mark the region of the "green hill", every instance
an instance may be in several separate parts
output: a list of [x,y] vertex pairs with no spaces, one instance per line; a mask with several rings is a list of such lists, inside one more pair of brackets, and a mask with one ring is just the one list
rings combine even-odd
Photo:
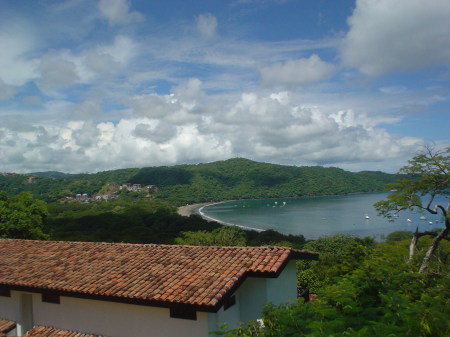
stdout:
[[[319,166],[305,166],[301,167],[262,163],[240,158],[210,163],[193,165],[185,165],[123,169],[100,172],[93,174],[81,174],[63,175],[59,177],[55,174],[50,177],[42,175],[29,179],[31,175],[7,174],[0,175],[0,190],[4,190],[9,194],[16,194],[22,191],[31,191],[35,197],[51,202],[64,197],[73,197],[78,193],[86,193],[90,195],[97,193],[108,183],[122,184],[127,183],[146,185],[154,185],[158,187],[157,198],[164,199],[175,205],[233,199],[284,197],[339,194],[381,191],[385,190],[385,184],[397,180],[399,176],[380,172],[366,171],[355,173],[336,168],[327,168]],[[121,193],[122,197],[140,197],[129,193]]]
[[71,174],[55,171],[47,171],[43,172],[35,172],[29,173],[29,175],[41,177],[52,178],[60,178],[70,176]]
[[159,197],[166,199],[175,204],[180,204],[235,199],[310,196],[315,195],[344,194],[362,192],[384,191],[386,183],[397,180],[398,176],[379,172],[365,172],[353,173],[337,168],[326,168],[318,166],[308,167],[299,167],[262,163],[240,158],[204,164],[192,165],[182,165],[164,168],[158,167],[142,169],[128,181],[132,183],[147,184],[152,183],[160,187]]
[[[13,195],[25,191],[31,192],[35,197],[49,202],[53,202],[65,197],[74,197],[78,193],[86,193],[91,195],[100,191],[104,185],[109,182],[124,183],[137,173],[140,169],[121,169],[101,172],[93,174],[74,174],[58,177],[37,176],[34,174],[22,174],[8,173],[0,174],[0,190],[6,191],[8,194]],[[30,177],[33,177],[30,182]]]

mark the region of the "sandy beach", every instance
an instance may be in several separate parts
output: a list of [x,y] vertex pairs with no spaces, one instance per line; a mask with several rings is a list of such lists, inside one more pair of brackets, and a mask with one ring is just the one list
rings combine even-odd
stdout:
[[189,216],[193,214],[196,214],[200,215],[203,219],[216,222],[226,226],[236,226],[241,228],[245,230],[252,230],[260,232],[264,231],[261,229],[250,227],[224,222],[217,219],[212,218],[204,214],[203,215],[202,208],[205,206],[211,205],[228,202],[233,200],[227,200],[225,201],[216,202],[208,203],[202,203],[183,206],[179,207],[177,210],[178,214],[184,216]]
[[198,203],[200,204],[195,204],[178,207],[177,212],[179,215],[183,216],[187,216],[187,217],[193,214],[198,213],[197,211],[202,207],[208,205],[213,204],[211,203]]

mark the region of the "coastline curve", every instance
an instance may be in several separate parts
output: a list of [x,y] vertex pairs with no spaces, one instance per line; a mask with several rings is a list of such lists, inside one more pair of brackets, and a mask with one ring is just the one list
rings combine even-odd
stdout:
[[204,214],[203,210],[205,207],[225,203],[234,201],[232,200],[227,200],[223,201],[211,203],[204,203],[188,205],[179,207],[177,211],[178,214],[184,216],[189,216],[193,214],[198,214],[204,219],[208,221],[213,221],[225,226],[236,226],[244,230],[252,230],[263,233],[264,229],[257,228],[240,225],[235,224],[222,221],[209,216]]

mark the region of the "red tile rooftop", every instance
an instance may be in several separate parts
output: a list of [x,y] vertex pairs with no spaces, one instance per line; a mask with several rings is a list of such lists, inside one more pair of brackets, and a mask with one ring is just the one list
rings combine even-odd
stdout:
[[87,334],[76,332],[57,329],[48,327],[38,326],[37,326],[27,332],[23,337],[103,337],[97,335]]
[[167,307],[178,304],[191,306],[200,311],[217,311],[226,295],[231,295],[247,276],[277,277],[290,259],[317,259],[319,254],[283,247],[226,247],[141,244],[121,244],[82,242],[65,242],[0,239],[0,289],[23,290],[39,292],[50,292],[65,296],[74,296]]
[[16,327],[16,323],[15,322],[3,319],[0,319],[0,336],[2,336],[2,334],[6,334],[5,335]]

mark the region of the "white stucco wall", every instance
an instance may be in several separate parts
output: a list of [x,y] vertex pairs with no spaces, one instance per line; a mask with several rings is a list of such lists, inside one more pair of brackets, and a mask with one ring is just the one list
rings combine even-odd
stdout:
[[16,329],[11,330],[9,333],[6,334],[7,337],[17,336],[18,334]]
[[20,307],[19,306],[19,301],[17,297],[17,293],[15,294],[11,294],[13,295],[10,297],[0,296],[0,317],[1,319],[5,319],[13,321],[17,321],[19,318]]
[[[58,328],[88,333],[105,335],[111,337],[155,337],[208,336],[208,313],[197,312],[197,321],[170,317],[169,309],[137,305],[74,298],[62,296],[60,304],[42,302],[40,294],[33,294],[33,321],[34,325],[52,326]],[[0,297],[0,317],[18,322],[20,322],[20,293],[12,290],[11,297]]]
[[[11,297],[8,297],[0,296],[0,319],[5,319],[16,322],[19,317],[19,302]],[[18,334],[17,329],[15,328],[5,335],[8,336],[17,336]]]
[[[58,328],[96,334],[100,334],[112,337],[150,337],[154,336],[175,337],[186,336],[207,337],[210,331],[219,330],[221,325],[226,323],[229,329],[236,328],[239,322],[259,319],[266,303],[270,302],[277,304],[296,300],[296,271],[295,262],[291,261],[285,268],[278,278],[247,278],[235,293],[236,303],[225,311],[223,307],[216,313],[197,312],[197,321],[171,318],[169,313],[169,309],[102,301],[72,298],[62,296],[60,304],[42,302],[40,294],[33,294],[33,319],[34,325],[54,326]],[[19,323],[21,318],[20,299],[21,292],[11,291],[11,297],[0,297],[0,318],[8,319]]]
[[223,306],[215,313],[208,313],[208,320],[209,322],[208,329],[210,332],[215,331],[219,331],[221,326],[226,323],[228,329],[232,329],[237,328],[238,324],[240,321],[240,308],[239,303],[240,299],[238,294],[234,294],[236,300],[235,304],[225,310]]
[[267,278],[267,302],[270,302],[274,304],[278,304],[295,301],[297,297],[297,284],[296,265],[296,261],[290,261],[278,278]]
[[267,279],[263,278],[250,278],[252,277],[246,279],[244,283],[241,286],[238,291],[238,296],[240,300],[239,304],[240,310],[240,320],[243,321],[255,320],[261,317],[261,312],[264,306],[267,302],[266,283]]
[[251,277],[247,278],[235,293],[236,300],[236,304],[226,310],[222,308],[216,313],[209,313],[209,331],[219,330],[221,325],[226,322],[228,329],[236,328],[240,322],[244,322],[261,318],[262,311],[265,305],[270,302],[274,304],[278,304],[295,301],[297,297],[297,290],[296,265],[295,261],[290,261],[278,278],[255,278]]
[[296,265],[295,261],[290,261],[278,278],[247,278],[238,290],[236,295],[238,302],[235,304],[239,305],[240,321],[244,321],[255,320],[261,317],[261,313],[265,305],[270,302],[274,304],[278,304],[295,301],[297,297],[297,292]]
[[[21,298],[25,295],[34,296],[30,293],[22,293],[11,291],[11,297],[0,296],[0,318],[10,320],[16,322],[16,328],[7,335],[21,335],[25,333],[29,327],[24,327],[21,322],[25,321],[31,324],[32,317],[23,317],[25,313],[21,304]],[[29,309],[31,315],[31,307],[27,309]]]
[[112,337],[121,337],[125,336],[138,337],[165,336],[169,337],[190,336],[208,336],[208,317],[206,313],[197,312],[197,320],[170,318],[169,309],[91,300],[61,297],[61,304],[36,302],[35,311],[35,324],[44,325],[56,325],[55,320],[66,329],[106,335]]

